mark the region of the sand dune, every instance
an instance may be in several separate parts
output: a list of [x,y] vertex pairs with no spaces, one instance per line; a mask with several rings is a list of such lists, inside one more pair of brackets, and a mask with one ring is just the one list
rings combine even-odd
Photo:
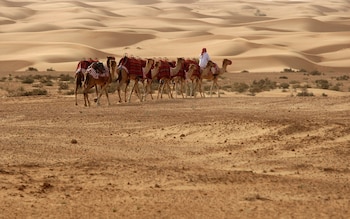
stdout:
[[[206,47],[214,61],[221,62],[223,57],[232,59],[236,64],[229,67],[229,72],[238,72],[244,69],[254,71],[279,71],[285,67],[302,68],[310,70],[318,69],[348,72],[350,68],[346,61],[350,59],[348,51],[350,30],[349,1],[341,0],[334,2],[322,1],[258,1],[254,0],[240,1],[213,1],[209,0],[195,1],[166,1],[160,0],[136,1],[68,1],[56,0],[48,2],[35,0],[22,2],[7,0],[1,0],[0,23],[0,40],[3,48],[0,52],[1,69],[12,70],[23,70],[30,66],[23,66],[24,62],[39,68],[53,67],[58,70],[70,71],[75,68],[75,63],[83,57],[92,56],[104,60],[107,53],[118,58],[126,53],[141,57],[197,57],[202,47]],[[9,64],[18,61],[18,65]]]

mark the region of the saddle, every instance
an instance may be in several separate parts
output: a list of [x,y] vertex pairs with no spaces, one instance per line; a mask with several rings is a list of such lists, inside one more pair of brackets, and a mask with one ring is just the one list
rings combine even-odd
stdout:
[[162,78],[169,78],[170,80],[170,66],[169,62],[165,61],[161,61],[161,65],[159,69],[158,78],[159,81]]
[[127,71],[130,74],[139,76],[143,77],[143,73],[142,69],[143,65],[143,60],[125,56],[119,62],[119,67],[124,67]]

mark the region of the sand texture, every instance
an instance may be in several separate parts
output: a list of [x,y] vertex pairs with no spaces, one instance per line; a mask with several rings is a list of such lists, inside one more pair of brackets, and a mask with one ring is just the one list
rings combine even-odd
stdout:
[[[0,219],[25,218],[193,218],[279,218],[350,218],[350,0],[345,0],[282,0],[278,1],[260,0],[168,0],[69,1],[57,0],[0,0]],[[109,92],[110,106],[103,95],[98,106],[93,101],[95,94],[93,90],[88,94],[92,105],[85,108],[81,88],[78,93],[76,106],[73,93],[75,72],[78,61],[84,58],[97,58],[105,63],[106,56],[115,56],[117,61],[126,54],[136,57],[158,59],[197,58],[203,46],[207,49],[213,61],[220,63],[226,58],[233,62],[219,78],[220,90],[209,96],[211,82],[203,81],[205,98],[176,96],[150,99],[142,102],[132,93],[130,103],[118,102],[116,90]],[[252,92],[253,83],[277,82],[275,88]],[[237,90],[245,85],[250,86],[243,93]],[[110,88],[115,88],[119,83],[112,82]],[[40,71],[27,71],[30,67]],[[153,96],[158,97],[154,86]],[[313,94],[304,97],[298,94]]]

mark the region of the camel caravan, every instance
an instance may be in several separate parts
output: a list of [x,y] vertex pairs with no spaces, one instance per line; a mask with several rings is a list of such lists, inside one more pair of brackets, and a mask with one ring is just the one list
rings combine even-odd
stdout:
[[[78,105],[77,96],[79,88],[81,88],[84,96],[84,102],[85,106],[90,106],[89,95],[90,90],[95,87],[96,95],[95,102],[99,106],[101,96],[105,93],[107,100],[109,106],[110,104],[108,93],[108,89],[111,83],[117,83],[116,89],[118,93],[119,103],[131,101],[132,94],[135,93],[140,101],[146,101],[148,94],[152,100],[155,90],[152,85],[157,85],[157,99],[161,98],[166,93],[171,99],[175,97],[182,96],[182,98],[196,97],[197,91],[201,97],[205,97],[202,86],[204,79],[212,82],[210,89],[210,97],[211,95],[215,86],[218,97],[220,97],[218,77],[227,71],[227,66],[232,64],[232,61],[224,58],[221,67],[209,59],[204,67],[200,67],[198,59],[189,59],[179,58],[175,61],[170,61],[166,59],[146,59],[136,58],[125,54],[117,64],[115,57],[108,56],[105,64],[97,60],[81,60],[77,65],[75,77],[75,104]],[[121,94],[122,90],[124,94],[124,99]],[[129,86],[131,88],[127,96]]]

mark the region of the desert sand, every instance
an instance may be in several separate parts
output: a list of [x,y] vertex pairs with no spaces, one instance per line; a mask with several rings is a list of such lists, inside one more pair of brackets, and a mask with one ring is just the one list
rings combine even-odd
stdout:
[[207,0],[195,1],[128,0],[122,1],[62,1],[58,0],[46,1],[17,1],[1,0],[0,27],[0,65],[2,70],[25,70],[29,65],[43,71],[49,68],[68,71],[74,69],[78,60],[89,57],[103,59],[108,55],[120,57],[126,53],[140,58],[153,57],[197,57],[203,47],[207,48],[213,59],[219,61],[224,57],[232,59],[234,63],[230,70],[237,73],[243,70],[254,71],[279,71],[286,67],[301,69],[327,71],[349,71],[349,11],[350,5],[348,0],[328,1],[324,0],[314,1],[308,0],[256,1],[252,0],[240,1]]
[[[0,0],[0,215],[0,219],[17,218],[350,218],[350,80],[346,79],[350,74],[350,0],[317,1],[305,0],[258,1],[254,0],[237,1],[211,0],[122,0],[118,1]],[[53,86],[43,86],[49,93],[38,96],[12,96],[13,91],[30,89],[41,84],[23,84],[18,76],[70,74],[73,78],[77,62],[83,58],[97,58],[104,62],[110,54],[118,59],[125,55],[143,58],[197,58],[202,47],[206,47],[212,59],[219,63],[225,58],[233,60],[227,71],[220,79],[221,97],[192,98],[158,99],[141,102],[133,95],[130,103],[118,103],[116,93],[110,93],[111,106],[103,95],[99,106],[84,107],[82,93],[76,107],[73,95],[66,94],[59,89],[59,81],[54,81]],[[277,89],[253,95],[228,91],[227,87],[235,83],[249,83],[266,78],[282,83],[292,81],[313,86],[308,89],[314,96],[298,97],[299,88]],[[326,80],[341,87],[341,91],[320,89],[314,86],[316,80]],[[318,71],[323,74],[313,76],[303,72],[279,73],[286,68],[295,70]],[[29,67],[37,68],[38,72],[27,71]],[[74,81],[66,85],[73,89]],[[339,76],[346,80],[338,81]]]

